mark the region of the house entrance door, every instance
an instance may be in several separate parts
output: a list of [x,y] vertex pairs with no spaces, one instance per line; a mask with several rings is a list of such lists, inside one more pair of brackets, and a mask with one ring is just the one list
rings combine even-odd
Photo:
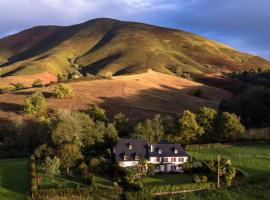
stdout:
[[172,172],[176,171],[176,166],[172,165],[171,167],[171,171],[174,171]]

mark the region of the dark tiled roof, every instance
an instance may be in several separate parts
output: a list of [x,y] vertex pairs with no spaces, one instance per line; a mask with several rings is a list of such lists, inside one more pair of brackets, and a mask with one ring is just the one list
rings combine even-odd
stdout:
[[[123,156],[125,155],[127,156],[127,160],[125,161],[135,161],[135,156],[138,155],[139,157],[143,157],[147,159],[148,159],[148,149],[149,147],[147,141],[143,139],[129,139],[119,138],[115,148],[115,160],[118,161],[123,161]],[[133,145],[132,146],[132,149],[129,149],[129,144]]]
[[[150,149],[149,150],[149,156],[152,157],[183,157],[188,156],[188,155],[184,149],[181,144],[152,144],[153,149],[152,153]],[[162,150],[162,153],[160,154],[159,155],[158,150]],[[177,149],[177,153],[175,153],[174,149]]]

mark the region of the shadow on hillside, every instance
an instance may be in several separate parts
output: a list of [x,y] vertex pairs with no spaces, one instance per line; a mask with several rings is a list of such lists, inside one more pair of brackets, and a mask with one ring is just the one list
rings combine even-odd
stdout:
[[129,117],[133,119],[138,120],[146,118],[150,118],[157,114],[166,115],[178,115],[184,110],[188,109],[194,111],[198,110],[201,106],[206,106],[218,108],[220,101],[225,100],[218,96],[220,93],[208,95],[211,93],[211,87],[205,86],[195,86],[191,87],[179,88],[180,89],[169,87],[164,85],[160,85],[160,88],[142,90],[137,94],[125,97],[98,97],[103,101],[98,105],[108,111],[109,118],[113,117],[117,113],[121,112]]
[[20,114],[23,110],[23,106],[19,104],[13,103],[0,102],[0,111],[9,112],[13,112],[17,114]]
[[[52,48],[56,47],[57,46],[62,42],[77,33],[80,29],[77,29],[73,27],[66,27],[61,29],[57,30],[51,35],[45,38],[36,44],[19,53],[15,55],[10,57],[7,62],[0,65],[0,67],[4,67],[15,63],[41,54],[47,51]],[[8,76],[15,72],[16,72],[17,69],[14,70],[3,75],[4,76]],[[45,55],[40,59],[44,59],[49,55]]]
[[[22,95],[26,96],[31,95],[35,92],[32,91],[19,91],[12,93],[15,95]],[[53,96],[53,93],[51,92],[42,92],[42,94],[43,94],[45,98],[49,98]]]
[[118,59],[122,56],[122,53],[115,53],[117,54],[110,55],[102,59],[90,64],[90,65],[84,67],[79,71],[84,74],[90,73],[91,74],[96,74],[102,69],[114,61]]

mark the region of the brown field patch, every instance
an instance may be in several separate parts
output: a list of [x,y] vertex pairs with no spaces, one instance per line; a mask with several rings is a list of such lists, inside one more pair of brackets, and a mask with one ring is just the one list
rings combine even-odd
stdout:
[[[46,88],[33,89],[28,89],[5,95],[0,95],[0,117],[17,117],[23,113],[22,106],[24,100],[26,96],[37,90],[43,91],[47,97],[48,103],[50,109],[62,109],[83,110],[92,104],[97,104],[106,109],[110,117],[111,115],[121,112],[134,119],[149,117],[159,113],[164,115],[171,114],[176,115],[186,109],[195,110],[202,106],[208,106],[217,108],[220,102],[225,99],[231,97],[231,93],[222,89],[198,83],[185,79],[152,71],[143,74],[133,75],[118,76],[108,80],[101,80],[83,81],[68,83],[74,90],[75,94],[73,98],[63,100],[54,98],[50,94],[53,88],[53,85]],[[194,91],[198,89],[202,91],[202,97],[197,97],[193,95]]]
[[42,73],[31,75],[12,76],[4,77],[5,78],[0,78],[0,87],[6,87],[12,85],[12,84],[21,83],[25,86],[27,87],[31,87],[33,82],[38,79],[42,80],[43,82],[43,84],[48,84],[52,82],[56,82],[57,80],[56,76],[55,76],[48,72],[42,72]]

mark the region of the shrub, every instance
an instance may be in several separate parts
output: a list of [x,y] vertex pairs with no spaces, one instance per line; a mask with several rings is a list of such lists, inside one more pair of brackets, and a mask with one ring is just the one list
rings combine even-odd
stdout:
[[54,89],[54,95],[58,98],[62,98],[60,99],[71,97],[73,96],[73,89],[68,86],[65,85],[61,83],[59,84],[57,84]]
[[44,85],[42,80],[38,79],[36,80],[32,83],[32,87],[43,87]]
[[201,181],[200,176],[196,175],[195,174],[192,178],[193,182],[196,183],[201,183]]
[[155,167],[156,169],[155,165],[151,164],[148,164],[147,175],[151,177],[155,176]]
[[55,157],[51,159],[50,157],[46,157],[45,162],[45,169],[48,175],[49,174],[51,176],[58,175],[60,174],[60,170],[59,170],[61,163],[60,159],[56,156],[53,156]]
[[96,158],[92,158],[90,161],[90,169],[95,172],[98,172],[100,168],[100,164],[101,164],[100,160]]
[[66,81],[68,78],[68,76],[66,75],[62,75],[58,74],[57,77],[57,81],[60,82]]
[[45,98],[41,92],[35,92],[35,93],[29,96],[25,99],[24,105],[24,109],[27,113],[31,114],[42,113],[46,112],[47,108],[47,103]]
[[94,120],[97,121],[101,121],[105,122],[107,121],[106,112],[104,109],[100,108],[95,105],[91,106],[90,106],[87,111],[88,115]]
[[208,180],[207,176],[203,175],[199,177],[201,178],[200,179],[202,183],[204,183],[208,181]]
[[26,87],[21,83],[15,83],[17,84],[13,84],[14,88],[15,91],[25,89]]

